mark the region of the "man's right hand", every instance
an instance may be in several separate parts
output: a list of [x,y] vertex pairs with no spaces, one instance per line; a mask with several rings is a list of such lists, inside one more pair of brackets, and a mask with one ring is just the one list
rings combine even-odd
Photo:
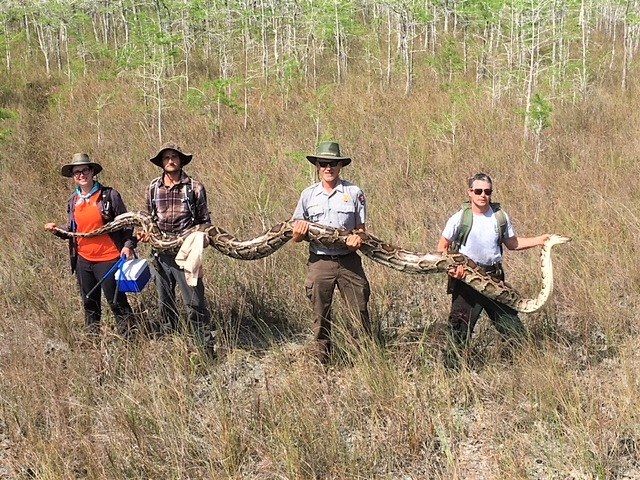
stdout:
[[459,280],[463,279],[466,275],[466,273],[463,265],[459,265],[452,267],[449,269],[447,273],[452,277]]
[[136,233],[136,237],[139,242],[145,243],[149,242],[151,236],[152,235],[148,232],[141,231]]
[[54,232],[57,227],[55,223],[50,223],[52,222],[44,224],[44,228],[45,230],[50,232]]
[[300,242],[306,238],[309,228],[309,222],[304,220],[296,220],[293,225],[293,229],[292,234],[293,232],[292,240],[295,242]]

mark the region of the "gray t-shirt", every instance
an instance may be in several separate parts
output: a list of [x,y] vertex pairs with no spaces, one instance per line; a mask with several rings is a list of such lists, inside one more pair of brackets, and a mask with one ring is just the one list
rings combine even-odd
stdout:
[[[304,220],[344,230],[353,230],[356,226],[365,224],[366,216],[366,204],[364,194],[359,187],[347,181],[340,179],[334,190],[330,193],[324,191],[321,181],[307,188],[302,192],[292,218],[294,220]],[[324,255],[343,255],[351,252],[346,248],[329,249],[320,245],[310,243],[309,249],[312,253]]]
[[[474,214],[472,226],[466,244],[460,247],[460,252],[469,257],[477,263],[485,265],[491,265],[502,261],[502,256],[500,248],[498,244],[499,234],[499,225],[495,213],[491,207],[483,214]],[[449,218],[441,235],[450,242],[456,238],[461,224],[463,211],[462,209]],[[511,238],[516,236],[513,226],[509,217],[505,212],[507,222],[506,237]]]

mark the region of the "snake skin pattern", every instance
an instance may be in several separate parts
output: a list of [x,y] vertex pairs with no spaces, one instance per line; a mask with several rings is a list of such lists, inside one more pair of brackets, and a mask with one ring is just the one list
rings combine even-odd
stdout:
[[[542,277],[542,288],[535,298],[525,298],[506,282],[497,280],[483,272],[475,262],[461,253],[433,254],[408,251],[391,245],[367,232],[353,232],[360,236],[363,242],[360,252],[374,261],[391,268],[407,273],[420,274],[443,273],[458,265],[463,265],[465,273],[464,282],[484,295],[520,312],[529,313],[540,309],[550,296],[553,286],[553,271],[551,257],[551,248],[556,245],[568,242],[570,238],[554,234],[546,241],[541,250],[540,262]],[[177,250],[189,234],[198,231],[206,233],[210,244],[224,255],[241,260],[256,260],[270,255],[280,248],[292,238],[293,221],[280,222],[257,237],[247,240],[240,240],[219,227],[208,225],[200,225],[187,230],[179,236],[165,234],[160,231],[148,214],[141,212],[129,212],[118,216],[111,222],[96,230],[84,233],[69,232],[56,228],[58,232],[68,237],[91,237],[115,231],[124,228],[137,227],[148,236],[150,245],[156,250]],[[350,232],[312,223],[310,223],[307,240],[327,247],[343,246]]]

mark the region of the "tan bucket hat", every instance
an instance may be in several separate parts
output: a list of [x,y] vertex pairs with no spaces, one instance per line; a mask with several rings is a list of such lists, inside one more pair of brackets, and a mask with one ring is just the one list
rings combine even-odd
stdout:
[[163,145],[156,155],[150,159],[151,162],[158,166],[162,168],[162,154],[167,150],[172,150],[176,151],[179,155],[181,159],[181,167],[187,165],[192,159],[193,155],[184,153],[179,145],[171,143],[166,143],[168,144]]
[[341,156],[339,144],[336,142],[329,141],[325,141],[320,143],[317,148],[315,155],[307,155],[308,161],[314,164],[319,160],[336,160],[342,162],[342,166],[348,166],[351,162],[351,158]]
[[93,175],[96,175],[102,171],[103,169],[101,165],[95,162],[92,162],[89,157],[87,153],[77,153],[73,155],[71,163],[66,164],[61,167],[61,175],[65,177],[69,178],[73,176],[73,168],[77,166],[89,166],[93,171]]

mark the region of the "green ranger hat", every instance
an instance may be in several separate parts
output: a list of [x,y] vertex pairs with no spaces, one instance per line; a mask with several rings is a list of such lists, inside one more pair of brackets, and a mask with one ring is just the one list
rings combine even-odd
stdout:
[[342,166],[348,166],[351,162],[351,158],[341,156],[339,144],[336,142],[329,141],[325,141],[320,143],[317,148],[315,155],[306,155],[307,160],[315,165],[318,160],[336,160],[342,162]]

